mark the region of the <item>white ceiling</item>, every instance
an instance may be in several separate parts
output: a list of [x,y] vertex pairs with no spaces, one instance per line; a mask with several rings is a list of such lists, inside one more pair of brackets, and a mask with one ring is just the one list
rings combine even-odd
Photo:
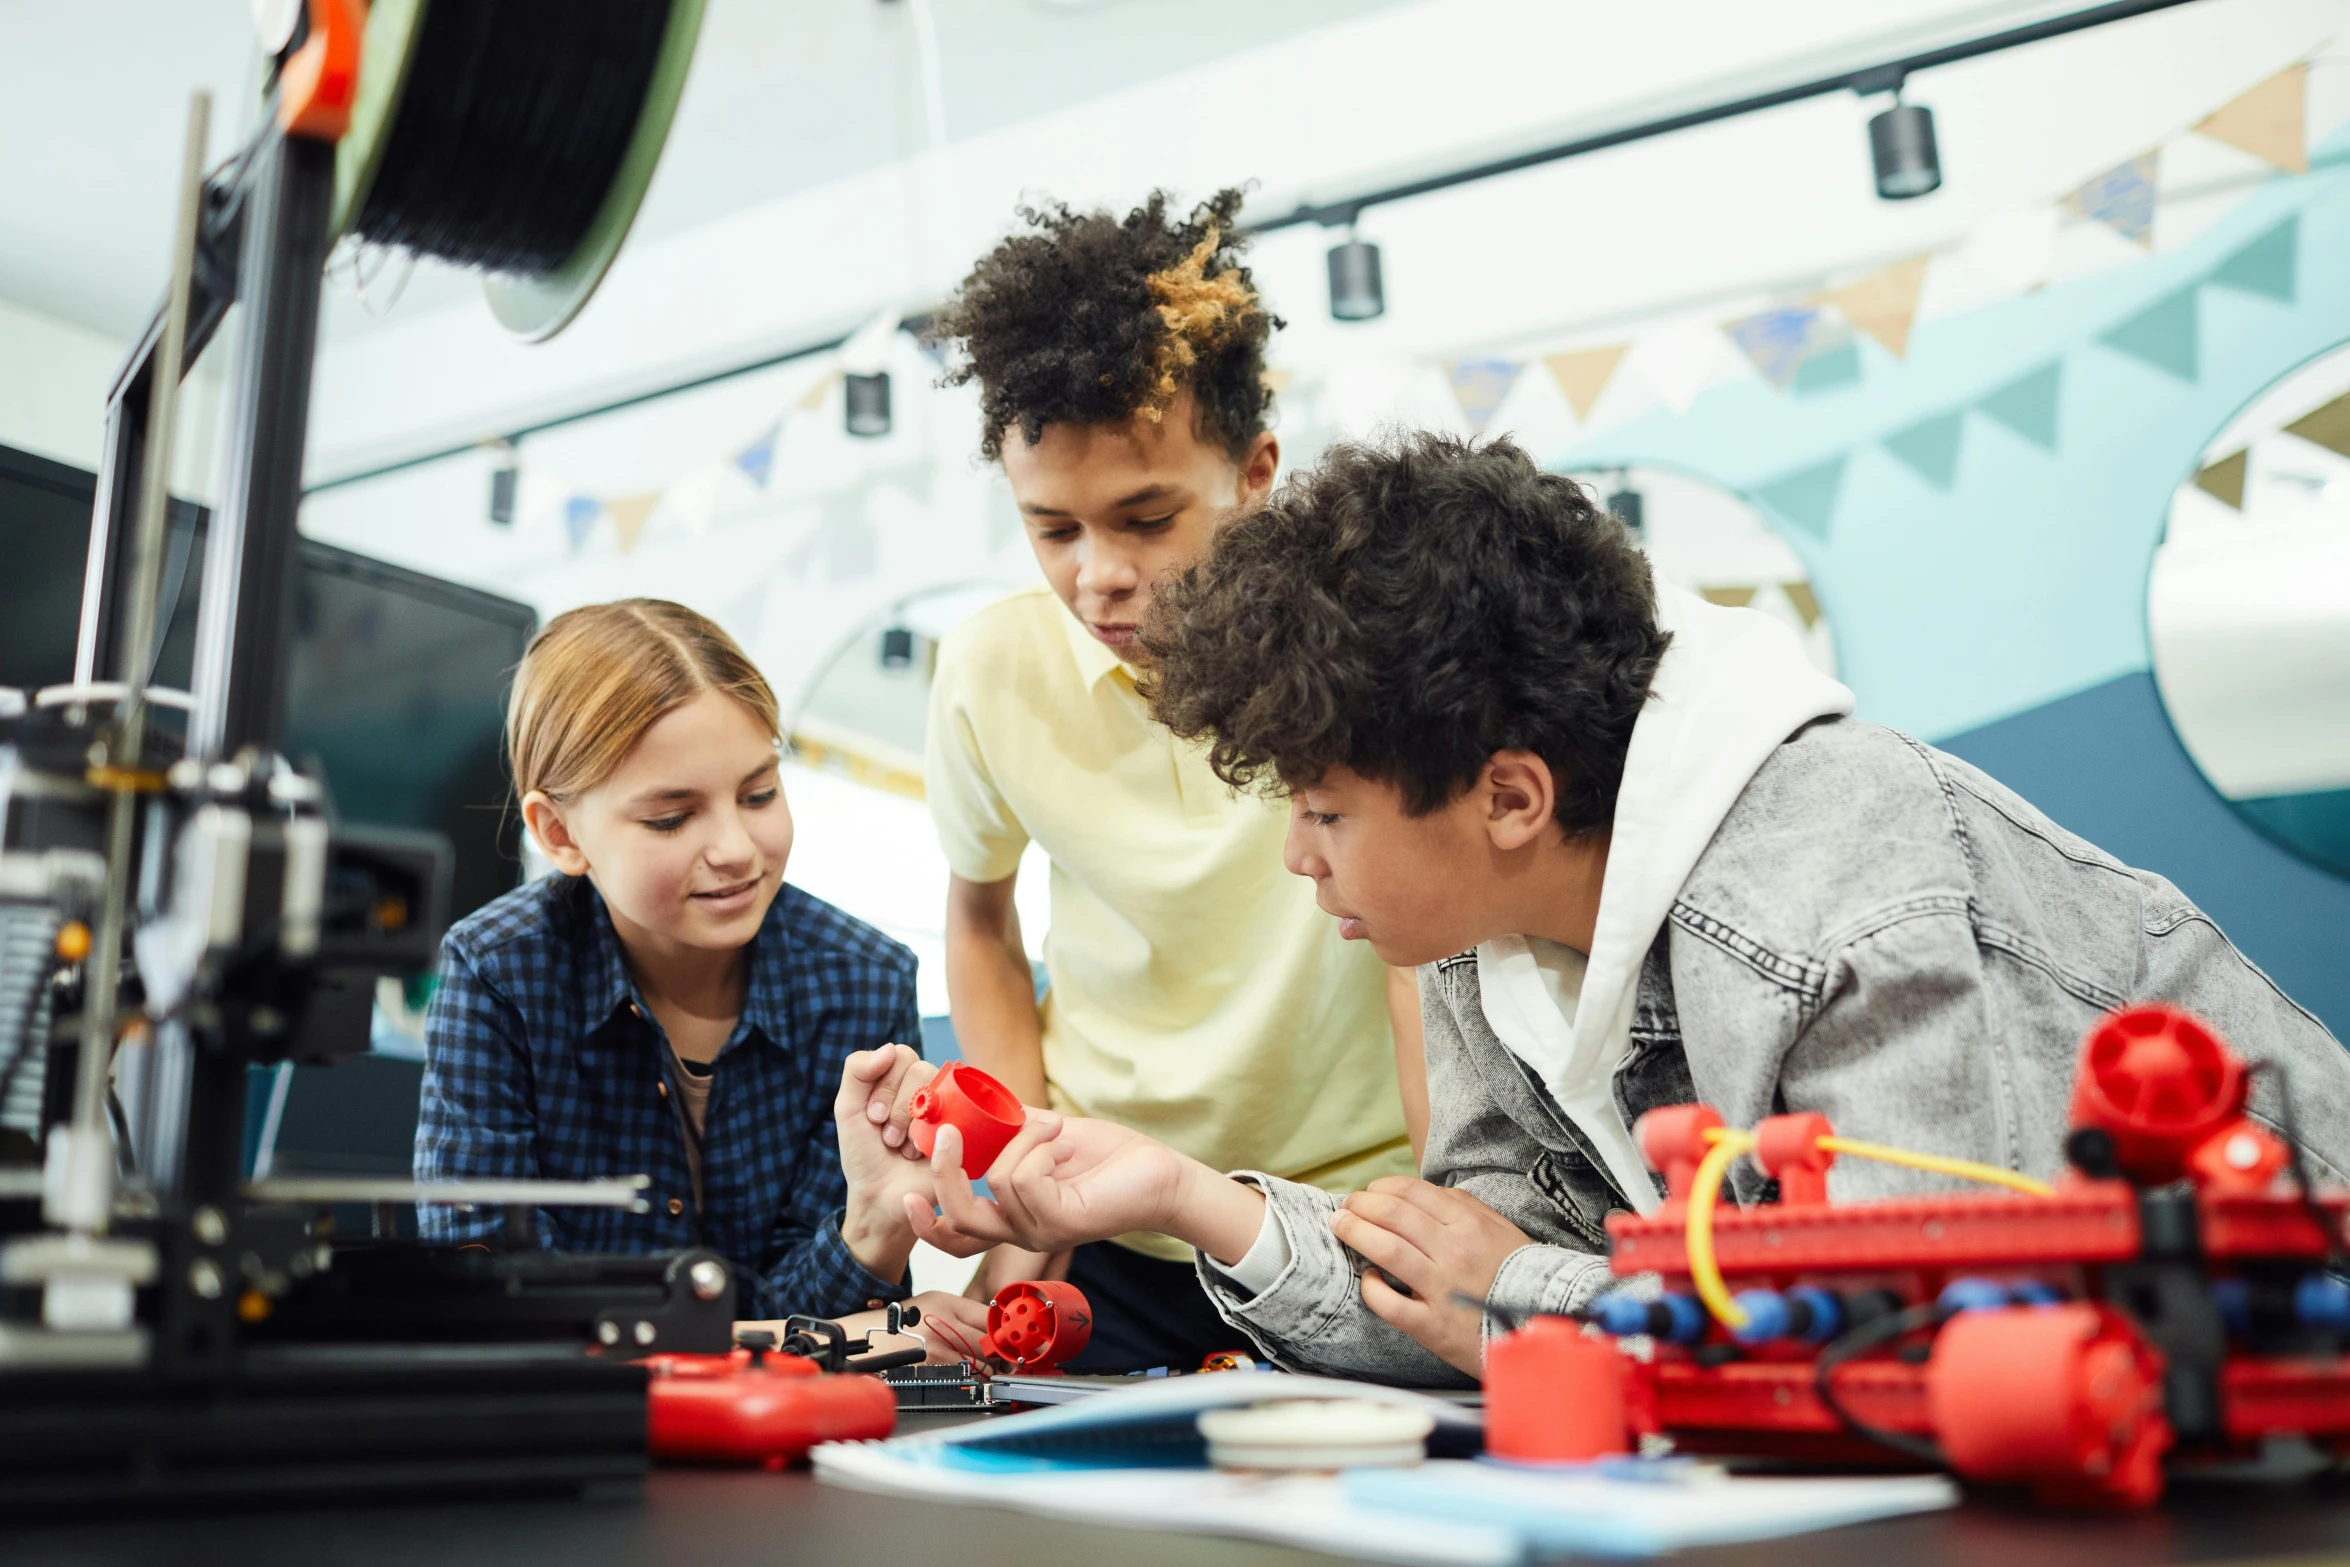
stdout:
[[[214,156],[221,156],[249,126],[256,79],[247,0],[0,0],[0,297],[120,339],[133,333],[159,297],[188,92],[201,85],[215,94]],[[637,233],[655,238],[839,177],[882,166],[922,147],[927,131],[910,0],[710,0],[694,72]],[[945,127],[951,140],[991,131],[1266,43],[1386,9],[1396,0],[934,0]],[[406,302],[410,312],[439,292],[471,292],[471,280],[419,271]],[[330,308],[330,335],[367,324],[363,312]]]

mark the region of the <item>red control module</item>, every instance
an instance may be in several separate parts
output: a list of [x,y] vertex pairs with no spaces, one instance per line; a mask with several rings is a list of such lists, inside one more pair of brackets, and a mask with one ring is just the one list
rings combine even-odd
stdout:
[[[1611,1270],[1636,1286],[1605,1292],[1581,1314],[1587,1327],[1544,1318],[1494,1342],[1486,1357],[1490,1442],[1506,1456],[1538,1459],[1603,1454],[1635,1436],[1664,1435],[1685,1451],[1947,1468],[1969,1481],[2026,1486],[2049,1504],[2107,1508],[2151,1505],[2178,1466],[2246,1455],[2268,1437],[2295,1436],[2350,1457],[2349,1194],[2314,1189],[2292,1145],[2246,1111],[2253,1071],[2201,1020],[2167,1006],[2135,1006],[2109,1015],[2087,1033],[2075,1077],[2067,1170],[2048,1183],[2012,1170],[1841,1137],[1819,1114],[1782,1115],[1740,1132],[1705,1105],[1674,1106],[1644,1115],[1636,1134],[1669,1193],[1656,1212],[1610,1218]],[[1877,1160],[2008,1189],[1830,1203],[1827,1174],[1840,1158]],[[1777,1183],[1777,1201],[1721,1201],[1728,1168],[1741,1158]],[[1612,1362],[1584,1352],[1592,1328],[1622,1343]],[[1606,1411],[1599,1431],[1565,1411]]]
[[896,1393],[876,1375],[821,1373],[815,1363],[802,1357],[739,1350],[730,1355],[669,1355],[648,1358],[648,1443],[655,1460],[782,1467],[800,1460],[816,1445],[827,1441],[881,1439],[895,1430]]

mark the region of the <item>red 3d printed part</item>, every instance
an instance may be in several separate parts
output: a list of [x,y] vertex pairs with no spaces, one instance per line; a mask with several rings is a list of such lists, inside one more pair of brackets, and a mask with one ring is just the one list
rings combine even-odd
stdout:
[[933,1151],[939,1126],[952,1124],[959,1131],[963,1143],[962,1168],[974,1178],[983,1176],[1026,1121],[1025,1108],[1011,1092],[987,1074],[962,1062],[944,1066],[912,1099],[909,1133],[917,1149],[927,1156]]
[[2172,1435],[2162,1412],[2162,1361],[2130,1322],[2107,1305],[2076,1304],[1963,1311],[1942,1327],[1935,1341],[1925,1380],[1933,1428],[1952,1468],[1971,1480],[2030,1484],[2042,1500],[2064,1505],[2141,1507],[2152,1503],[2163,1490],[2162,1459]]
[[[2286,1143],[2246,1112],[2248,1070],[2209,1026],[2176,1009],[2148,1005],[2114,1012],[2087,1031],[2078,1060],[2066,1170],[2042,1194],[2003,1190],[1937,1192],[1842,1204],[1825,1202],[1825,1175],[1836,1158],[1875,1158],[1935,1170],[1934,1155],[1841,1138],[1815,1113],[1772,1116],[1751,1133],[1751,1158],[1778,1182],[1779,1201],[1714,1207],[1706,1246],[1690,1247],[1689,1199],[1700,1160],[1732,1135],[1704,1105],[1660,1107],[1640,1118],[1637,1140],[1671,1194],[1656,1211],[1608,1218],[1612,1272],[1661,1275],[1662,1298],[1602,1300],[1592,1315],[1617,1336],[1647,1336],[1650,1349],[1623,1359],[1622,1419],[1634,1434],[1667,1436],[1686,1451],[1839,1463],[1943,1464],[1970,1481],[2029,1486],[2045,1503],[2090,1508],[2147,1507],[2161,1494],[2165,1466],[2234,1457],[2262,1439],[2289,1435],[2350,1457],[2350,1309],[2332,1273],[2350,1239],[2350,1193],[2304,1189]],[[1495,1343],[1487,1354],[1489,1443],[1499,1452],[1538,1450],[1541,1412],[1546,1365]],[[1736,1329],[1700,1284],[1701,1272],[1746,1318]]]
[[879,1439],[894,1431],[897,1406],[896,1392],[876,1376],[852,1374],[820,1375],[812,1362],[795,1356],[770,1355],[760,1364],[741,1356],[678,1356],[653,1357],[648,1363],[648,1447],[655,1460],[763,1465],[775,1469],[804,1458],[812,1447],[826,1441]]
[[2072,1125],[2100,1129],[2112,1139],[2116,1167],[2135,1182],[2156,1186],[2184,1175],[2187,1156],[2197,1146],[2240,1115],[2247,1095],[2244,1068],[2213,1031],[2187,1012],[2158,1004],[2118,1009],[2094,1027],[2083,1042],[2071,1107]]
[[1052,1368],[1082,1352],[1091,1338],[1091,1309],[1082,1291],[1066,1281],[1020,1281],[999,1289],[988,1310],[988,1331],[980,1347],[991,1358],[1007,1361],[1027,1372]]
[[1629,1431],[1626,1410],[1627,1359],[1611,1340],[1586,1336],[1575,1322],[1552,1317],[1536,1317],[1519,1330],[1495,1338],[1487,1347],[1484,1366],[1486,1451],[1495,1457],[1520,1462],[1583,1462],[1629,1451]]

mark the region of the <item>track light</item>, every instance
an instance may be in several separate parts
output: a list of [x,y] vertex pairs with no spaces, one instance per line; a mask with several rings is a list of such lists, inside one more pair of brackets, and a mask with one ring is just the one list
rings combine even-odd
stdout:
[[1942,182],[1932,112],[1928,107],[1900,102],[1898,86],[1894,105],[1868,122],[1877,194],[1884,200],[1903,200],[1925,195],[1939,188]]
[[1631,486],[1628,471],[1619,470],[1617,477],[1618,488],[1607,497],[1607,508],[1625,527],[1636,543],[1643,543],[1645,539],[1643,494]]
[[514,522],[518,489],[519,472],[512,444],[500,442],[497,465],[492,470],[488,516],[492,525],[511,526]]
[[870,438],[888,435],[892,427],[890,375],[885,371],[866,374],[849,373],[844,376],[846,430],[852,436]]
[[1379,317],[1385,312],[1380,250],[1377,246],[1350,233],[1348,239],[1327,252],[1331,316],[1340,321],[1361,321]]
[[882,631],[880,647],[880,663],[885,670],[901,670],[912,666],[914,650],[914,635],[911,629],[903,626],[892,626]]

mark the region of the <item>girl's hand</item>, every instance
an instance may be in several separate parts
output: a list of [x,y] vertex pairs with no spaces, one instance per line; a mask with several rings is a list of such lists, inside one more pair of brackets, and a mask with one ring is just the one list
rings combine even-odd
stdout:
[[988,1328],[988,1303],[932,1290],[913,1297],[911,1303],[920,1307],[923,1318],[913,1331],[926,1343],[929,1364],[951,1364],[961,1361],[980,1362],[984,1359],[980,1346]]
[[[931,1171],[910,1146],[892,1147],[884,1136],[891,1115],[936,1073],[909,1047],[892,1043],[874,1051],[858,1051],[847,1058],[835,1105],[835,1123],[847,1192],[841,1234],[853,1256],[879,1279],[902,1279],[915,1237],[903,1215],[908,1200],[928,1201],[932,1186]],[[877,1118],[872,1109],[876,1105],[885,1107]]]

